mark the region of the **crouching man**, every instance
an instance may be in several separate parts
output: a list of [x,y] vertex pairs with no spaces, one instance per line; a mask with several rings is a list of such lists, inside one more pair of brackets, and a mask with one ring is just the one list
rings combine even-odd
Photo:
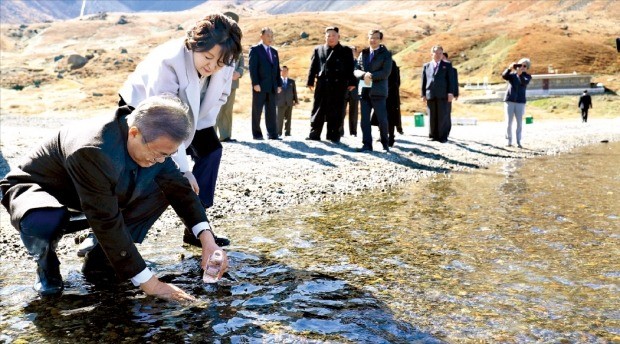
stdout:
[[[149,229],[170,204],[202,244],[202,268],[206,266],[208,257],[221,247],[216,245],[205,211],[198,197],[170,157],[193,130],[189,121],[186,107],[175,97],[166,95],[147,98],[134,109],[126,106],[118,109],[115,115],[87,121],[62,129],[28,156],[17,169],[12,170],[0,183],[2,202],[11,216],[11,223],[18,230],[24,245],[37,262],[37,276],[34,288],[40,295],[53,295],[62,293],[63,282],[55,249],[69,221],[69,208],[83,212],[99,243],[86,257],[82,270],[86,277],[108,269],[120,280],[130,279],[148,295],[171,300],[193,300],[192,296],[174,285],[162,282],[148,269],[135,244],[143,241]],[[220,276],[227,269],[228,261],[225,253]]]

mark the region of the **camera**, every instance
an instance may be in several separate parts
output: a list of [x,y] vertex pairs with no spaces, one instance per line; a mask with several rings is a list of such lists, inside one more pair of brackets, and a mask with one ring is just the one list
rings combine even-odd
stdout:
[[513,68],[516,69],[522,67],[522,64],[513,64]]

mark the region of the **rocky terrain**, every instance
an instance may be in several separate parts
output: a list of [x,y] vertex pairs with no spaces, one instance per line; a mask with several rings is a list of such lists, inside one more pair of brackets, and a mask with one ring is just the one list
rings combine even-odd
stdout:
[[[492,165],[515,159],[525,159],[565,153],[579,146],[604,142],[620,141],[620,119],[593,119],[585,125],[576,119],[571,121],[544,121],[524,126],[522,142],[525,148],[505,147],[503,123],[494,122],[480,122],[476,125],[453,127],[449,142],[444,144],[428,141],[428,128],[416,127],[407,118],[404,127],[404,135],[398,135],[395,146],[389,153],[382,152],[380,143],[375,144],[376,151],[369,153],[359,153],[354,150],[361,145],[361,137],[345,136],[340,144],[304,140],[309,129],[308,121],[294,120],[292,136],[280,141],[256,141],[251,139],[250,120],[235,120],[233,135],[238,141],[224,144],[224,153],[217,186],[215,205],[207,211],[216,228],[231,228],[236,218],[247,216],[264,216],[300,205],[316,204],[322,202],[337,202],[343,198],[371,191],[389,192],[393,188],[401,187],[438,174],[447,174],[485,169]],[[0,129],[1,144],[0,175],[4,175],[9,167],[17,164],[22,156],[63,124],[76,118],[22,117],[4,116]],[[3,207],[0,211],[0,257],[27,256],[16,231],[9,225],[7,212]],[[167,228],[178,227],[180,222],[175,214],[168,210],[151,232],[149,239],[154,239]],[[72,234],[60,243],[61,252],[73,251],[75,247]],[[218,230],[219,234],[227,236],[234,240],[235,234],[232,230]]]

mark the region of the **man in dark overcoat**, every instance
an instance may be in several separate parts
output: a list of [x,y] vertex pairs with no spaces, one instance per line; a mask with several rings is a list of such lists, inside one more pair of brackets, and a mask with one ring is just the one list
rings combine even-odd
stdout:
[[342,113],[346,91],[354,89],[357,82],[353,74],[354,66],[351,49],[339,43],[339,28],[331,26],[325,29],[325,44],[315,48],[312,55],[310,69],[308,74],[307,85],[310,90],[314,92],[314,100],[311,117],[311,129],[307,140],[320,140],[324,123],[327,122],[327,128],[326,139],[336,143],[340,143],[340,128],[343,122]]

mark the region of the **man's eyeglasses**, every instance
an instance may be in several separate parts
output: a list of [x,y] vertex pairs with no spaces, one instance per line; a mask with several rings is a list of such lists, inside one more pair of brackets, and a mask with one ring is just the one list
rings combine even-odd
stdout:
[[155,159],[163,159],[168,158],[172,156],[177,153],[178,150],[172,153],[167,154],[154,151],[155,150],[152,150],[145,138],[142,136],[143,143],[145,144],[147,148],[155,157]]

